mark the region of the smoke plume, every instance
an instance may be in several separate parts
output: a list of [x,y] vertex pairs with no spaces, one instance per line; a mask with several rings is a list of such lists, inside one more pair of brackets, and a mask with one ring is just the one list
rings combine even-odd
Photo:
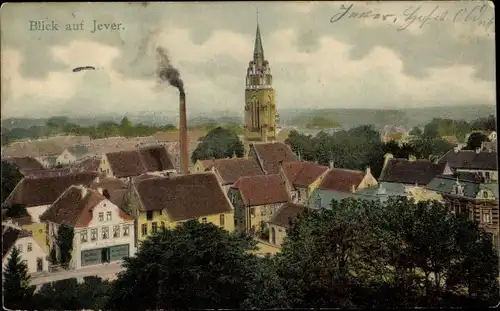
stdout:
[[159,46],[157,49],[157,68],[156,73],[160,83],[164,82],[168,82],[172,86],[177,87],[180,93],[184,93],[184,85],[179,72],[176,68],[172,66],[169,58],[168,53],[163,47]]

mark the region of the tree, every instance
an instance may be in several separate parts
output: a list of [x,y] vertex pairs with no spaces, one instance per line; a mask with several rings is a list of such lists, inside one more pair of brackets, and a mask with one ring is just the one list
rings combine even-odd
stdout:
[[244,153],[244,148],[243,144],[235,133],[230,130],[218,127],[207,133],[207,134],[193,152],[191,159],[194,164],[198,160],[212,159],[212,158],[216,159],[232,157],[234,154],[238,157],[242,157]]
[[2,205],[10,194],[14,189],[23,177],[23,176],[17,167],[13,164],[6,161],[1,161],[1,175],[2,173],[1,182],[1,195]]
[[409,135],[411,135],[417,137],[421,137],[423,134],[422,130],[418,127],[414,127],[410,130]]
[[120,131],[123,136],[127,137],[131,137],[133,134],[133,126],[131,121],[125,116],[124,116],[121,121],[120,124]]
[[28,274],[28,268],[26,263],[22,261],[19,251],[17,247],[13,247],[3,273],[4,280],[3,278],[4,305],[10,309],[28,309],[34,289],[30,287],[30,278]]
[[28,213],[25,205],[19,204],[12,204],[14,205],[7,206],[5,216],[8,218],[17,218],[22,217],[29,216],[29,213]]
[[247,252],[255,247],[255,243],[251,237],[230,233],[212,224],[201,224],[196,221],[188,221],[173,229],[168,229],[158,232],[143,242],[135,257],[125,259],[124,267],[127,269],[119,275],[115,283],[108,308],[123,310],[167,309],[181,309],[237,308],[248,298],[255,272],[255,256]]
[[475,150],[482,147],[482,143],[485,142],[489,141],[488,137],[482,133],[476,132],[475,133],[471,133],[467,140],[467,144],[464,150]]
[[495,115],[488,115],[490,116],[477,119],[471,122],[471,128],[474,130],[492,131],[496,131],[496,119]]
[[72,258],[73,243],[74,233],[74,229],[71,227],[64,224],[61,224],[58,229],[56,240],[57,246],[59,249],[59,256],[60,254],[59,261],[61,266],[67,269]]

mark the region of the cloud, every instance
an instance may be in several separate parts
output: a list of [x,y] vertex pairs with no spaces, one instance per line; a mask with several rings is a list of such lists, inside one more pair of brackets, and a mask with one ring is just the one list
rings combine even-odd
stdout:
[[[136,111],[152,111],[176,113],[177,92],[167,86],[157,86],[155,76],[155,47],[161,45],[168,49],[174,65],[179,68],[187,89],[189,108],[187,112],[196,114],[222,109],[241,114],[243,106],[246,68],[252,57],[255,32],[256,3],[207,4],[201,3],[149,3],[146,7],[140,4],[97,3],[9,5],[1,10],[2,70],[2,116],[52,115],[62,113],[86,115],[109,113],[123,114]],[[274,4],[260,3],[258,7],[265,54],[271,66],[279,108],[314,107],[393,107],[455,105],[462,103],[495,104],[495,84],[494,31],[487,32],[477,23],[429,22],[422,27],[415,23],[403,31],[396,30],[400,22],[391,24],[372,19],[344,20],[332,24],[329,19],[339,11],[341,3],[304,3]],[[94,21],[122,23],[126,29],[120,32],[29,32],[26,20],[55,19],[61,24],[84,21],[88,31]],[[408,7],[407,3],[376,3],[353,2],[356,11],[393,12],[401,15]],[[72,68],[87,65],[97,66],[100,70],[72,73]],[[441,9],[455,12],[462,7],[452,3],[438,3]],[[411,4],[420,7],[423,13],[433,9],[428,2]]]

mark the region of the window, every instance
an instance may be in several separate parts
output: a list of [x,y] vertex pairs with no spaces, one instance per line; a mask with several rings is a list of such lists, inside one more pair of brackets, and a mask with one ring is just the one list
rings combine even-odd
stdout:
[[39,233],[43,233],[43,229],[39,229],[39,231],[38,229]]
[[485,223],[490,223],[491,221],[491,211],[487,210],[483,210],[482,213],[482,222]]
[[147,235],[147,224],[142,224],[141,228],[142,234],[143,236]]
[[101,229],[102,235],[102,239],[108,239],[109,237],[109,227],[104,227]]
[[152,233],[156,233],[157,231],[157,222],[152,222]]
[[222,214],[220,216],[220,226],[223,227],[225,226],[225,216],[226,215]]
[[27,246],[27,252],[31,252],[32,250],[32,243],[28,243]]
[[104,213],[103,212],[99,212],[98,217],[99,222],[103,222],[104,220]]
[[91,229],[91,241],[96,241],[97,239],[97,229]]
[[458,201],[454,201],[453,211],[452,212],[456,215],[458,215],[460,212],[460,203]]
[[153,219],[153,211],[147,211],[146,216],[147,216],[147,220],[150,221]]
[[83,243],[87,242],[88,236],[87,230],[85,230],[80,233],[81,239],[81,243]]
[[123,236],[129,236],[129,226],[125,225],[123,227]]
[[488,172],[485,172],[485,177],[486,181],[490,181],[490,172],[486,171]]
[[22,244],[19,244],[18,247],[19,252],[22,253],[23,251],[23,249]]
[[163,221],[161,221],[161,229],[165,229],[165,222]]
[[112,215],[111,211],[107,211],[109,212],[106,212],[106,219],[107,221],[111,221],[111,217]]
[[201,219],[201,223],[206,224],[207,223],[207,219],[208,218],[204,217]]
[[113,236],[114,238],[118,238],[120,235],[120,227],[119,225],[115,225],[113,228]]
[[488,197],[488,192],[485,190],[483,190],[483,198],[487,199]]

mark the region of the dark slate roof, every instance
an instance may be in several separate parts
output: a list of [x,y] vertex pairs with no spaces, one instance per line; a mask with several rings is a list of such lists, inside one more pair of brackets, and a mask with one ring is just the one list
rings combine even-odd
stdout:
[[[445,176],[441,175],[436,177],[432,179],[432,181],[427,184],[426,188],[430,190],[435,191],[442,194],[453,194],[454,186],[457,182],[457,178],[452,176]],[[464,186],[463,191],[465,197],[471,198],[475,198],[481,187],[479,182],[470,181],[470,180],[458,179],[459,183]]]
[[135,180],[134,185],[137,193],[142,204],[143,209],[147,211],[158,210],[165,210],[169,218],[174,221],[188,220],[216,214],[230,213],[232,209],[230,202],[219,183],[215,174],[211,172],[207,172],[173,177],[164,177],[143,179]]
[[295,221],[300,214],[304,213],[306,208],[303,204],[287,203],[283,203],[280,207],[276,213],[275,213],[270,222],[272,224],[280,226],[287,228],[289,227],[290,221]]
[[116,177],[130,177],[137,176],[149,172],[169,170],[173,170],[174,168],[169,155],[165,146],[154,146],[150,147],[146,147],[136,150],[131,150],[109,153],[106,154],[109,163]]
[[447,162],[451,169],[467,169],[490,170],[497,170],[498,166],[497,161],[497,152],[485,152],[483,151],[478,153],[474,150],[462,150],[456,151],[452,149],[443,156],[439,161],[439,163]]
[[82,156],[90,152],[88,148],[84,145],[76,145],[68,148],[68,152],[77,157]]
[[379,182],[389,182],[407,184],[413,184],[426,185],[436,176],[444,173],[446,166],[446,162],[436,164],[427,160],[418,160],[412,161],[405,159],[392,158],[388,160],[387,164],[384,167],[379,178]]

